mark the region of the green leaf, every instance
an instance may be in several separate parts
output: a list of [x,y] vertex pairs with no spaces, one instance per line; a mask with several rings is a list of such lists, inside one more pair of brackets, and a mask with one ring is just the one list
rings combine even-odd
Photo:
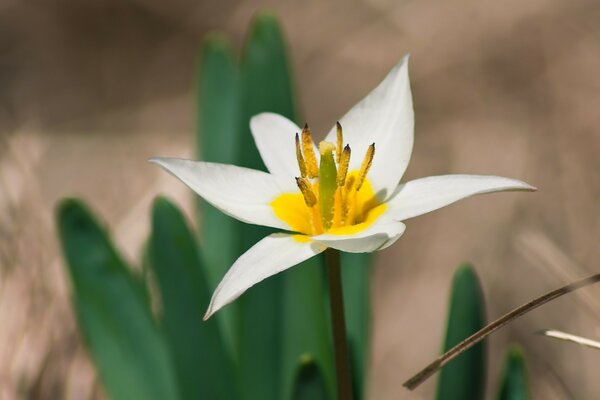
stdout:
[[[237,164],[241,148],[238,143],[241,132],[241,84],[239,69],[236,63],[230,43],[222,35],[212,34],[207,37],[201,51],[198,73],[196,93],[197,99],[197,135],[198,155],[201,160],[229,164]],[[240,223],[216,209],[198,196],[199,221],[208,285],[211,291],[215,289],[221,279],[239,254],[240,240],[239,227]],[[237,329],[237,304],[233,303],[214,317],[220,324],[231,354],[236,355],[236,342],[235,333]]]
[[305,355],[300,363],[294,385],[294,391],[291,400],[326,400],[331,398],[326,387],[325,380],[322,375],[318,365],[310,356]]
[[500,400],[527,400],[530,398],[529,393],[526,364],[522,349],[516,345],[512,345],[506,353],[504,368],[502,374],[500,389],[497,398]]
[[[241,149],[237,144],[240,134],[240,106],[241,92],[239,72],[229,42],[220,35],[212,34],[206,39],[202,48],[199,66],[197,91],[198,117],[198,153],[201,160],[229,164],[237,164]],[[235,220],[225,215],[198,197],[201,219],[200,224],[205,258],[207,262],[211,289],[215,288],[222,277],[235,260],[235,253],[238,248]]]
[[285,272],[283,303],[284,307],[283,320],[283,348],[282,352],[284,373],[283,380],[283,394],[280,398],[286,399],[293,398],[292,391],[298,395],[297,369],[299,364],[304,368],[303,361],[309,360],[319,371],[319,380],[331,398],[335,398],[335,372],[333,368],[333,346],[330,335],[330,322],[328,312],[328,304],[325,297],[325,281],[323,271],[324,267],[322,257],[313,257],[300,265]]
[[[281,352],[282,344],[282,293],[283,278],[282,274],[277,274],[248,290],[238,301],[240,310],[239,360],[243,398],[250,400],[256,399],[273,400],[279,399],[279,395],[282,388]],[[264,170],[265,168],[252,137],[249,127],[250,118],[256,114],[266,111],[274,111],[277,105],[287,100],[291,93],[282,93],[278,85],[289,86],[288,80],[281,81],[282,74],[287,75],[287,64],[285,60],[285,52],[276,21],[270,17],[259,15],[253,20],[244,48],[242,59],[242,83],[243,87],[242,114],[242,128],[238,142],[240,152],[239,165],[250,168]],[[259,240],[273,232],[273,229],[243,224],[240,229],[241,240],[239,254],[244,252]],[[293,109],[283,110],[288,117],[292,116]]]
[[173,357],[181,394],[183,399],[236,399],[233,368],[229,356],[226,352],[217,321],[212,319],[203,323],[202,316],[210,300],[210,292],[194,236],[186,224],[184,217],[175,205],[163,198],[159,198],[154,202],[152,218],[152,230],[150,254],[152,267],[155,273],[162,300],[164,325]]
[[[240,363],[245,399],[276,399],[289,398],[301,354],[311,354],[322,369],[327,388],[334,388],[331,357],[330,336],[324,299],[323,278],[319,258],[301,264],[283,273],[270,278],[251,289],[240,298],[241,311],[240,328]],[[242,59],[243,109],[243,130],[239,139],[240,153],[239,165],[256,169],[265,169],[249,129],[250,117],[262,112],[275,112],[295,121],[294,96],[284,39],[277,19],[270,13],[260,13],[254,18],[244,47]],[[271,233],[271,229],[245,225],[242,229],[241,253],[263,237]],[[312,326],[313,332],[305,334]]]
[[244,48],[242,57],[243,101],[242,107],[243,113],[242,121],[243,131],[240,141],[241,157],[240,162],[242,166],[257,169],[265,169],[265,168],[249,129],[249,122],[251,117],[262,112],[272,112],[283,115],[292,120],[296,120],[296,114],[291,76],[285,43],[282,32],[276,17],[272,14],[267,12],[261,12],[253,19]]
[[57,210],[57,221],[63,250],[72,282],[74,308],[77,315],[80,328],[109,397],[116,400],[178,399],[178,395],[172,365],[164,339],[154,322],[139,280],[133,277],[123,261],[113,247],[106,233],[98,224],[82,201],[70,199],[61,202]]
[[371,307],[370,298],[370,270],[373,257],[371,253],[341,253],[341,264],[345,317],[351,364],[351,373],[353,385],[354,399],[359,400],[365,397],[365,384],[367,377],[367,370],[370,348]]
[[[483,294],[475,271],[471,265],[466,264],[456,270],[452,284],[444,348],[445,352],[481,328],[485,325],[485,310]],[[486,351],[485,342],[481,342],[459,356],[441,370],[438,385],[437,400],[456,399],[484,399],[486,368]]]

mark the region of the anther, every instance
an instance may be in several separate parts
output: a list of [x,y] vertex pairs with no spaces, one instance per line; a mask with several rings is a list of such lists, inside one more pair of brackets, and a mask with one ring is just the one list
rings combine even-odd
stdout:
[[342,127],[339,121],[337,123],[336,121],[337,137],[336,160],[339,165],[342,156],[343,138]]
[[301,175],[302,178],[305,178],[307,175],[307,171],[305,162],[302,154],[300,142],[299,135],[297,132],[295,136],[295,141],[296,155]]
[[351,149],[350,149],[349,145],[346,145],[341,153],[341,157],[338,161],[337,182],[337,187],[343,187],[345,183],[348,170],[351,153]]
[[361,166],[360,171],[358,175],[358,180],[356,186],[356,190],[359,191],[363,184],[367,174],[372,164],[373,159],[375,150],[375,145],[373,142],[368,148],[365,157]]
[[296,177],[296,182],[303,195],[305,203],[309,207],[313,207],[317,202],[316,197],[312,189],[312,185],[310,183],[307,178],[301,177]]
[[318,167],[316,158],[314,153],[310,129],[306,123],[302,131],[302,151],[304,158],[306,168],[307,176],[310,178],[316,178],[318,175]]

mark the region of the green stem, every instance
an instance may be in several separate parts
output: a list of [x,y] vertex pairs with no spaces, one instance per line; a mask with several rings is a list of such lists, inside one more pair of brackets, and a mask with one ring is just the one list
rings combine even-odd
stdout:
[[345,328],[344,309],[342,293],[340,262],[340,256],[339,251],[332,249],[328,249],[325,254],[328,273],[330,305],[334,344],[337,381],[338,400],[352,400],[352,390],[348,352],[348,348]]

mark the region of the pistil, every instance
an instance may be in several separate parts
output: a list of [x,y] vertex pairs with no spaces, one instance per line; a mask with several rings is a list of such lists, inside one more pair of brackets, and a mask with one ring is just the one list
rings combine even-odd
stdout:
[[327,230],[331,227],[333,220],[335,199],[335,195],[337,187],[337,171],[333,153],[336,147],[331,142],[322,141],[319,145],[320,156],[319,177],[319,203],[322,221],[324,229]]

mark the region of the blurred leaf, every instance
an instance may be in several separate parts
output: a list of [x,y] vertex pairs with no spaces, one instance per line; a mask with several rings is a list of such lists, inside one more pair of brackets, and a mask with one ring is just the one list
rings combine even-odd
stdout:
[[[466,264],[456,270],[452,284],[444,348],[444,352],[448,350],[481,328],[485,325],[485,310],[483,294],[475,271],[471,265]],[[484,399],[486,368],[486,352],[485,343],[481,342],[459,356],[440,371],[437,394],[437,400],[456,399]]]
[[85,205],[79,200],[63,200],[57,210],[57,220],[64,253],[72,281],[74,306],[81,330],[109,397],[116,400],[125,399],[129,400],[174,399],[178,398],[172,365],[164,339],[154,322],[144,294],[140,289],[140,281],[134,278],[112,246],[106,233],[98,224]]
[[[326,386],[333,386],[330,347],[324,344],[329,340],[329,332],[321,271],[315,266],[320,260],[313,260],[301,264],[288,271],[270,278],[248,291],[240,300],[242,310],[240,322],[240,359],[245,399],[280,399],[283,393],[289,397],[300,354],[311,353],[321,365],[328,380]],[[250,118],[261,112],[272,111],[295,121],[295,115],[291,77],[284,39],[277,19],[270,13],[260,13],[254,18],[245,44],[242,58],[243,110],[243,130],[239,140],[241,152],[239,164],[243,166],[256,169],[265,169],[249,129]],[[267,228],[245,225],[242,229],[241,253],[273,230]],[[312,325],[314,331],[304,335]],[[312,297],[306,302],[306,296]]]
[[[328,393],[330,398],[335,398],[335,372],[333,368],[333,347],[330,335],[330,324],[328,312],[328,304],[325,297],[325,286],[323,270],[324,266],[321,257],[313,257],[298,266],[286,271],[284,283],[283,344],[283,364],[285,372],[283,379],[283,394],[281,398],[289,399],[292,391],[298,396],[299,390],[305,390],[299,387],[297,373],[299,362],[302,368],[309,368],[301,362],[308,357],[318,370],[319,384],[323,384],[324,395]],[[312,387],[316,384],[312,380],[301,379],[302,383]]]
[[236,399],[233,369],[229,357],[226,353],[217,321],[212,319],[203,323],[202,316],[210,300],[210,293],[194,237],[177,207],[164,198],[159,198],[154,202],[152,219],[151,256],[151,265],[155,272],[162,300],[164,324],[173,356],[182,399]]
[[[205,40],[199,65],[197,93],[198,107],[198,152],[201,160],[236,165],[241,149],[237,142],[240,136],[240,83],[239,72],[229,42],[221,36],[213,34]],[[216,287],[222,277],[235,260],[235,253],[238,248],[235,227],[235,220],[211,206],[198,196],[202,219],[201,227],[204,255],[208,265],[207,272],[209,276],[211,290]]]
[[[241,99],[241,83],[239,71],[229,42],[220,35],[212,34],[205,41],[201,51],[197,82],[197,124],[198,134],[197,139],[198,153],[201,160],[229,164],[237,164],[241,148],[238,142],[241,135],[240,103]],[[197,196],[202,244],[204,251],[205,266],[210,292],[214,290],[223,276],[239,254],[239,222],[221,212]],[[236,338],[238,305],[233,303],[214,317],[220,324],[228,345],[229,353],[236,355]]]
[[308,356],[304,356],[305,360],[301,361],[298,370],[293,387],[294,391],[291,399],[296,400],[326,400],[332,398],[328,393],[325,382],[317,363]]
[[283,35],[277,19],[272,13],[262,12],[257,14],[251,24],[250,30],[243,50],[242,65],[243,92],[242,117],[243,134],[240,138],[241,159],[240,164],[245,167],[266,170],[249,129],[249,122],[251,117],[262,112],[272,112],[283,115],[292,120],[296,120],[296,114],[290,69]]
[[370,347],[371,308],[370,297],[370,270],[373,257],[371,253],[345,253],[341,252],[341,265],[344,302],[344,310],[351,364],[351,374],[353,386],[354,399],[359,400],[365,397],[365,382],[367,378],[367,370]]
[[498,396],[498,400],[529,400],[529,392],[527,380],[527,374],[526,365],[523,353],[519,346],[514,345],[509,348],[506,355],[504,368],[502,373],[501,384]]

